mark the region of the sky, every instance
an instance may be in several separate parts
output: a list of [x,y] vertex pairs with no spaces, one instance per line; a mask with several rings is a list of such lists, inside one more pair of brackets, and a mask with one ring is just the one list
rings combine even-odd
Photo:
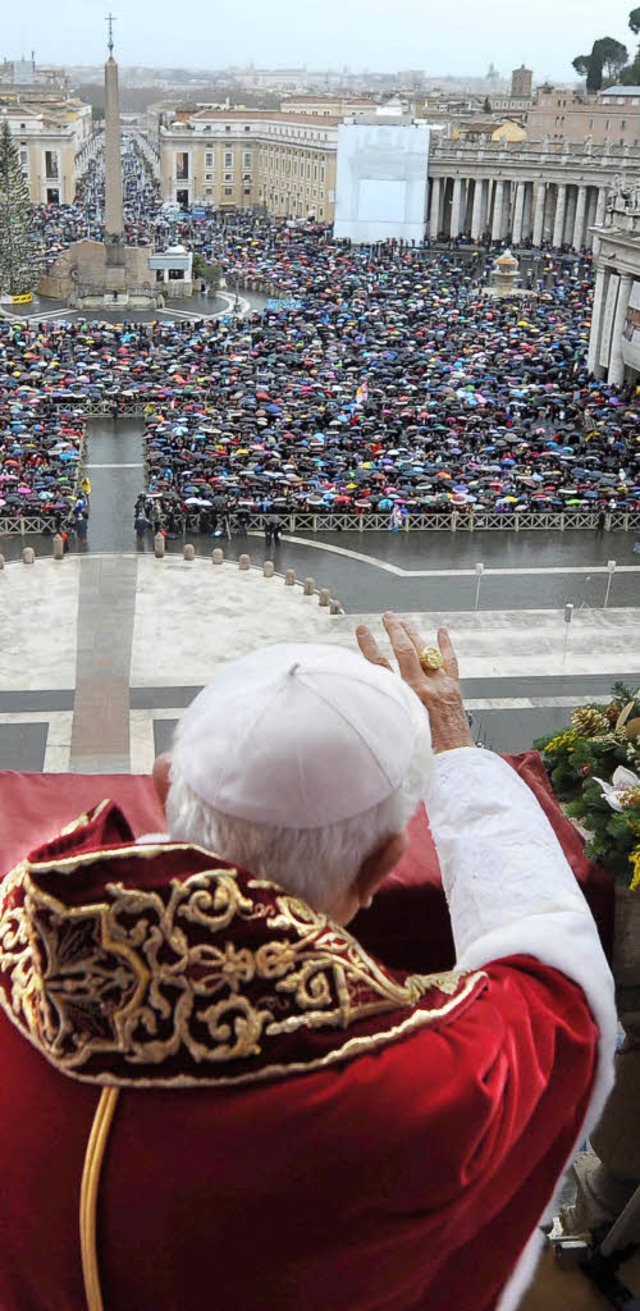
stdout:
[[[589,51],[595,39],[606,34],[624,42],[632,54],[637,40],[628,29],[628,16],[635,0],[537,0],[532,5],[518,0],[458,0],[450,7],[437,0],[242,0],[234,5],[227,0],[113,0],[115,53],[121,65],[217,68],[232,64],[278,67],[328,68],[390,72],[400,69],[419,69],[429,74],[484,76],[491,62],[505,75],[522,63],[533,69],[537,79],[573,80],[572,57]],[[44,64],[100,64],[106,53],[106,0],[31,0],[23,6],[5,2],[0,33],[0,57],[16,58],[35,49],[37,62]]]

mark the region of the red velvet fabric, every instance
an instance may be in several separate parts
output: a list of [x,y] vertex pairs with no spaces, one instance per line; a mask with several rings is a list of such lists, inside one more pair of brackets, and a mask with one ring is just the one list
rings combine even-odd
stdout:
[[[421,1311],[489,1311],[544,1206],[580,1127],[592,1078],[596,1034],[581,992],[561,975],[522,957],[490,966],[490,985],[456,1023],[428,1030],[334,1070],[231,1092],[121,1090],[101,1180],[98,1239],[105,1308],[116,1311],[199,1311],[212,1305],[238,1311]],[[78,1207],[82,1161],[100,1089],[60,1076],[1,1014],[0,1157],[0,1306],[3,1311],[86,1311],[79,1258]]]

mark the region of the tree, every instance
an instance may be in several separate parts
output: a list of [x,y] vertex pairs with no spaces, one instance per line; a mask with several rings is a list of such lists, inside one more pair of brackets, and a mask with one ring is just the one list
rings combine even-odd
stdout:
[[488,114],[492,114],[492,107],[491,102],[488,96],[486,96],[484,101],[483,108],[483,113]]
[[636,8],[630,12],[629,19],[629,29],[635,34],[640,34],[640,8]]
[[5,120],[0,131],[0,292],[19,295],[33,291],[37,283],[37,271],[34,267],[29,240],[31,202],[22,170],[18,151]]
[[586,82],[586,88],[588,92],[595,93],[602,89],[603,76],[604,58],[600,48],[600,43],[595,41],[589,60]]
[[606,37],[595,43],[603,60],[604,73],[607,79],[613,80],[617,78],[628,62],[628,51],[625,45],[613,38]]
[[577,56],[571,63],[578,75],[586,77],[587,92],[595,93],[601,90],[604,80],[612,81],[620,77],[628,62],[628,50],[622,43],[611,37],[604,37],[595,41],[590,54]]
[[590,55],[579,55],[572,62],[572,66],[580,77],[587,77],[589,69]]

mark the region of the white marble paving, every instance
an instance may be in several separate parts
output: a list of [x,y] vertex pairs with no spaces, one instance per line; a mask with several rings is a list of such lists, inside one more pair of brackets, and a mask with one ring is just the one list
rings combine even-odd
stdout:
[[152,556],[141,556],[138,563],[138,582],[130,681],[132,686],[195,685],[208,682],[217,666],[266,643],[282,641],[328,641],[334,619],[318,602],[317,596],[303,597],[301,587],[287,587],[280,575],[266,580],[260,570],[241,571],[236,563],[216,566],[201,557],[189,563],[173,556],[157,562]]
[[71,689],[75,688],[79,575],[79,557],[70,557],[58,562],[51,558],[37,559],[33,565],[24,565],[21,561],[9,563],[0,572],[0,689]]
[[[207,682],[219,665],[269,641],[326,641],[354,648],[356,624],[366,621],[386,645],[380,616],[364,614],[331,616],[315,596],[303,597],[301,586],[287,587],[281,575],[265,580],[261,570],[240,571],[234,562],[214,567],[207,558],[185,563],[179,556],[161,561],[147,555],[137,557],[137,589],[130,675],[131,687],[195,687]],[[576,610],[568,628],[561,611],[424,613],[407,616],[429,644],[442,622],[451,629],[464,679],[512,677],[514,697],[469,699],[472,712],[581,705],[589,695],[517,697],[517,678],[539,675],[612,674],[640,670],[640,610],[627,609]],[[78,604],[79,558],[67,557],[61,562],[40,558],[33,567],[11,562],[0,573],[0,690],[69,689],[75,687]],[[45,764],[46,771],[68,770],[73,718],[72,711],[33,711],[0,713],[0,723],[48,722]],[[179,718],[180,707],[132,711],[130,718],[130,768],[136,773],[150,770],[154,754],[153,720]]]

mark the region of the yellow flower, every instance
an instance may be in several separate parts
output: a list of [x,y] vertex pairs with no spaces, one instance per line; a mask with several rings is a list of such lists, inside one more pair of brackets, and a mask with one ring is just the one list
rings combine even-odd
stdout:
[[630,885],[630,890],[636,890],[640,885],[640,844],[630,853],[629,862],[632,868],[632,879]]
[[543,749],[545,753],[557,751],[563,747],[567,747],[581,736],[576,729],[569,729],[553,738]]

